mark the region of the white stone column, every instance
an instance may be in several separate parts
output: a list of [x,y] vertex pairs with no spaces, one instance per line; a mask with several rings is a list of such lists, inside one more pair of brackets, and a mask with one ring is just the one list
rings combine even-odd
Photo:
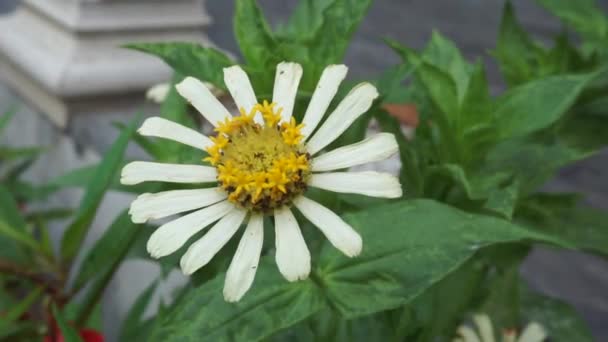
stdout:
[[29,102],[52,120],[58,126],[65,127],[72,115],[92,112],[96,115],[105,112],[119,113],[132,111],[143,103],[143,90],[156,83],[170,79],[170,69],[155,58],[119,47],[130,42],[178,40],[185,41],[208,42],[203,30],[211,21],[204,11],[202,0],[24,0],[16,12],[0,19],[0,77]]

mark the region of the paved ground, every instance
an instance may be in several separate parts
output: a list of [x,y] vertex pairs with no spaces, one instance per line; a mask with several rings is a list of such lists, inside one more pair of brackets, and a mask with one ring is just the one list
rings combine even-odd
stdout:
[[[346,62],[351,70],[350,75],[356,77],[372,76],[399,60],[380,40],[384,37],[391,37],[412,47],[422,47],[428,39],[433,29],[437,29],[454,40],[469,59],[484,58],[488,67],[488,74],[495,92],[503,86],[496,67],[487,57],[487,51],[493,48],[499,24],[503,0],[436,0],[432,1],[418,0],[377,0],[371,8],[369,14],[362,24],[346,56]],[[580,253],[537,249],[525,263],[522,273],[532,286],[546,293],[563,299],[574,305],[588,323],[598,341],[608,341],[608,261]],[[605,175],[608,168],[608,150],[603,153],[563,170],[558,178],[546,185],[548,190],[580,191],[585,193],[587,202],[594,206],[608,210],[608,181]],[[216,21],[208,32],[216,44],[233,52],[237,51],[231,27],[233,8],[232,1],[209,1],[207,7]],[[521,22],[540,39],[559,31],[560,24],[530,0],[514,0]],[[259,0],[273,25],[285,20],[298,1]],[[608,0],[603,0],[602,5],[608,8]]]

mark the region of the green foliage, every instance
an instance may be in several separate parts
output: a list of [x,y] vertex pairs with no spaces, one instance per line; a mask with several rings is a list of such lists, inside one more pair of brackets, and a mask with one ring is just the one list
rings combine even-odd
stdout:
[[86,235],[95,216],[97,210],[105,193],[111,184],[120,169],[124,152],[130,140],[136,129],[139,119],[136,118],[129,126],[129,129],[124,131],[108,151],[89,182],[86,188],[84,197],[80,206],[76,213],[76,217],[67,229],[66,233],[64,234],[61,246],[61,254],[64,259],[71,260],[76,256],[80,246]]
[[[469,276],[457,281],[462,275],[451,276],[452,272],[467,263],[476,252],[482,248],[502,243],[535,240],[563,244],[560,240],[519,227],[507,221],[481,215],[472,215],[429,200],[416,200],[378,206],[372,209],[346,215],[345,219],[360,233],[366,243],[362,255],[352,259],[346,258],[328,243],[324,243],[319,259],[309,280],[292,283],[285,282],[278,273],[273,262],[261,262],[254,286],[244,299],[236,304],[226,303],[219,294],[223,285],[224,275],[219,275],[212,280],[190,291],[173,308],[163,321],[157,323],[151,340],[177,340],[182,341],[235,339],[260,340],[288,326],[301,321],[329,306],[345,319],[353,319],[400,307],[415,300],[441,280],[445,286],[474,283]],[[455,309],[445,308],[447,320]],[[407,229],[402,225],[407,220]]]
[[53,315],[56,321],[59,328],[64,341],[69,342],[81,342],[82,340],[75,329],[71,326],[69,324],[64,317],[62,312],[59,311],[55,305],[52,306]]
[[[162,302],[155,317],[144,317],[156,290],[187,247],[159,261],[161,276],[136,299],[121,327],[120,340],[181,341],[311,341],[451,341],[456,328],[474,313],[488,312],[498,328],[520,327],[532,320],[542,323],[555,341],[588,341],[592,338],[568,305],[529,292],[520,282],[519,266],[536,243],[608,256],[608,217],[601,211],[581,206],[575,194],[545,194],[539,190],[560,168],[587,157],[606,145],[608,21],[593,1],[538,0],[567,26],[550,47],[536,40],[518,23],[512,3],[506,2],[494,56],[508,86],[500,95],[490,91],[483,61],[469,62],[450,39],[435,31],[426,47],[418,52],[391,40],[387,41],[403,62],[387,70],[374,82],[382,97],[364,114],[330,148],[361,141],[372,119],[397,138],[402,169],[399,175],[406,198],[390,201],[312,190],[306,194],[341,215],[363,237],[363,254],[346,259],[309,222],[300,224],[313,258],[310,278],[290,284],[279,273],[273,259],[273,230],[269,228],[254,286],[239,303],[226,303],[221,295],[226,271],[238,241],[233,238],[204,270],[197,272],[170,305]],[[189,188],[185,185],[141,185],[128,188],[119,184],[118,172],[125,164],[123,156],[130,140],[137,144],[157,162],[198,164],[205,153],[174,142],[135,135],[138,118],[127,125],[116,124],[122,132],[99,165],[77,169],[39,186],[19,179],[41,151],[37,148],[0,148],[0,160],[15,162],[0,178],[0,269],[7,272],[0,280],[3,292],[0,308],[7,311],[0,323],[0,337],[38,336],[44,329],[41,322],[22,326],[17,318],[31,310],[51,311],[67,341],[80,341],[76,331],[90,323],[101,310],[100,298],[122,261],[130,257],[151,260],[144,247],[152,229],[132,223],[126,210],[119,215],[89,251],[80,251],[104,194],[110,189],[138,193]],[[301,0],[289,20],[272,29],[255,0],[237,0],[233,26],[244,65],[260,100],[272,98],[275,64],[288,60],[302,64],[304,72],[297,97],[295,116],[299,119],[325,66],[341,62],[354,32],[371,4],[371,0]],[[160,116],[197,130],[201,119],[173,87],[186,76],[196,77],[226,91],[222,70],[236,62],[219,50],[190,43],[138,43],[126,47],[161,57],[176,72]],[[66,187],[85,187],[85,195],[78,210],[60,208],[20,213],[18,203],[43,199]],[[400,122],[388,114],[385,104],[415,104],[421,120],[413,139],[403,136]],[[60,255],[56,257],[47,230],[48,221],[71,218],[62,239]],[[13,294],[4,279],[18,280],[18,290]],[[0,133],[12,117],[10,113],[0,118]],[[84,258],[76,270],[73,261],[80,252]],[[580,36],[571,40],[570,28]]]

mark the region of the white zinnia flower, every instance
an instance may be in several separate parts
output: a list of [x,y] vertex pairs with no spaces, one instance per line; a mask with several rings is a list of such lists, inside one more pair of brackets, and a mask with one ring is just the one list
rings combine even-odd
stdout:
[[224,296],[227,301],[238,301],[252,285],[262,248],[264,215],[274,215],[276,242],[276,262],[281,273],[289,282],[307,278],[311,268],[311,257],[291,207],[295,207],[322,232],[335,247],[351,258],[361,253],[362,245],[361,236],[332,211],[303,195],[308,186],[336,192],[359,194],[377,197],[397,198],[402,196],[401,186],[394,176],[376,172],[330,172],[388,158],[399,150],[394,135],[382,133],[355,144],[342,147],[321,155],[315,156],[336,139],[359,117],[369,109],[378,94],[374,86],[368,83],[359,84],[348,94],[314,134],[347,72],[345,65],[331,65],[324,70],[301,124],[297,126],[292,114],[302,70],[300,64],[284,62],[277,66],[273,103],[258,102],[246,73],[238,65],[224,69],[225,84],[241,112],[240,116],[233,117],[204,84],[190,76],[176,86],[177,91],[193,105],[215,128],[218,136],[208,137],[191,129],[159,117],[148,118],[139,130],[139,134],[173,140],[209,152],[208,160],[214,166],[165,164],[152,162],[133,162],[123,168],[121,182],[128,185],[149,181],[180,183],[218,183],[217,187],[188,190],[176,190],[139,196],[131,205],[130,213],[134,222],[141,223],[188,211],[195,211],[160,226],[149,239],[147,247],[152,256],[158,258],[174,253],[194,235],[217,221],[201,239],[193,243],[181,259],[181,267],[186,276],[203,267],[231,238],[243,223],[247,225],[225,279]]
[[[492,323],[488,315],[484,314],[473,315],[473,321],[477,328],[478,332],[471,328],[465,325],[462,325],[458,328],[457,333],[458,337],[453,340],[455,342],[495,342],[495,337]],[[533,322],[526,326],[523,331],[518,337],[515,329],[508,329],[503,331],[502,338],[502,342],[542,342],[548,337],[545,330],[540,324]]]

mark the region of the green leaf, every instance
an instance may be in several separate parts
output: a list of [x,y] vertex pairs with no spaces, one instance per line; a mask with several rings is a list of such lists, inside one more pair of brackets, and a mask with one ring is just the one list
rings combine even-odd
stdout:
[[0,161],[8,161],[23,158],[33,158],[37,156],[42,153],[45,149],[38,147],[28,147],[18,148],[0,147]]
[[162,59],[178,73],[187,76],[194,77],[202,81],[206,81],[221,89],[226,89],[223,79],[223,68],[228,67],[235,63],[223,53],[213,48],[206,47],[193,43],[173,43],[144,43],[130,44],[125,47],[154,55]]
[[79,288],[95,276],[104,274],[108,272],[112,273],[120,263],[130,248],[142,227],[141,225],[133,224],[127,211],[123,211],[109,227],[103,235],[88,252],[84,258],[78,274],[75,279],[74,284],[74,288]]
[[235,8],[234,21],[233,19],[235,36],[241,51],[248,65],[254,69],[265,70],[269,67],[276,58],[274,55],[277,45],[277,43],[271,32],[269,26],[255,0],[237,0]]
[[[417,334],[415,341],[431,341],[448,340],[452,337],[464,315],[469,312],[477,301],[482,285],[482,281],[486,271],[482,264],[476,259],[471,259],[453,272],[427,290],[409,306],[415,311],[415,316],[422,331]],[[408,324],[413,325],[414,321],[410,320]],[[402,339],[410,342],[412,338]]]
[[529,80],[533,77],[535,64],[540,48],[529,36],[516,19],[513,7],[510,1],[506,1],[504,8],[496,48],[493,53],[497,60],[501,71],[507,82],[511,87],[525,82]]
[[24,246],[34,251],[38,250],[40,246],[34,238],[24,231],[15,228],[6,223],[0,219],[0,235],[3,235],[15,241],[20,243]]
[[14,305],[11,309],[4,313],[0,319],[0,330],[4,330],[4,326],[13,323],[18,320],[21,316],[29,310],[32,306],[40,297],[44,292],[44,287],[37,287],[32,291],[24,298],[18,303]]
[[537,0],[542,6],[565,22],[573,27],[577,31],[583,35],[598,41],[605,40],[608,36],[608,17],[604,14],[602,9],[596,5],[595,0],[580,0],[576,1],[564,0]]
[[0,256],[4,257],[16,262],[21,262],[27,257],[20,248],[15,244],[13,239],[19,240],[27,246],[35,249],[33,238],[26,233],[26,223],[24,219],[20,214],[20,210],[8,190],[0,184],[0,225],[2,232],[0,235]]
[[134,132],[140,115],[129,124],[129,129],[122,132],[118,138],[106,153],[104,157],[87,186],[84,197],[79,208],[76,212],[74,221],[69,225],[63,236],[61,247],[61,255],[66,260],[72,260],[76,255],[95,217],[96,212],[106,192],[111,185],[122,165],[123,155]]
[[371,0],[335,0],[323,11],[323,24],[317,33],[311,53],[311,59],[316,63],[323,67],[328,64],[337,63],[341,62],[351,39],[360,22],[364,17],[372,2]]
[[590,342],[594,341],[585,323],[571,306],[559,300],[526,291],[522,296],[521,302],[522,308],[522,315],[527,322],[539,322],[547,331],[551,341],[560,342],[570,342],[574,341],[581,342]]
[[114,221],[102,237],[89,252],[85,257],[82,265],[75,281],[74,287],[79,288],[86,284],[87,281],[92,280],[92,285],[87,290],[81,303],[76,310],[76,321],[80,324],[86,322],[90,314],[97,304],[103,292],[116,270],[127,254],[130,248],[137,238],[141,225],[133,224],[127,211],[123,211]]
[[530,197],[521,203],[521,208],[518,212],[517,219],[533,230],[567,241],[579,249],[608,256],[608,215],[603,211],[588,207],[576,206],[577,197],[561,194],[548,194],[540,193]]
[[137,298],[127,313],[121,327],[119,341],[125,341],[123,342],[148,340],[147,335],[150,331],[141,326],[147,324],[143,321],[143,317],[153,295],[158,286],[158,282],[156,280],[146,288]]
[[434,31],[430,41],[421,56],[424,61],[433,66],[439,69],[451,77],[456,86],[456,91],[459,101],[462,100],[469,87],[468,85],[472,68],[464,59],[457,47],[453,43],[438,32]]
[[532,193],[547,181],[553,177],[558,169],[574,161],[579,160],[589,155],[573,149],[560,143],[548,144],[521,139],[515,139],[500,144],[490,151],[487,157],[486,163],[482,165],[480,174],[490,175],[498,173],[504,173],[511,174],[518,183],[519,187],[520,196]]
[[226,303],[221,294],[224,283],[223,275],[187,292],[181,300],[165,315],[165,319],[156,325],[149,340],[154,341],[215,341],[256,341],[266,338],[279,331],[305,319],[321,309],[324,305],[319,289],[310,279],[289,284],[278,272],[274,263],[263,261],[259,266],[254,286],[239,303]]
[[328,6],[329,6],[336,0],[300,0],[297,4],[295,9],[286,24],[279,28],[280,29],[276,32],[287,39],[296,39],[299,41],[303,41],[312,40],[319,32],[323,24],[325,19],[323,15]]
[[499,137],[504,139],[522,136],[547,127],[556,121],[567,112],[586,85],[596,76],[594,74],[553,76],[533,81],[508,90],[496,103],[495,115],[499,129]]
[[470,259],[477,250],[490,245],[531,239],[562,244],[558,239],[524,229],[507,221],[487,216],[468,214],[437,202],[426,200],[411,200],[378,207],[343,217],[362,235],[364,243],[363,252],[360,256],[350,259],[344,257],[334,248],[326,243],[315,271],[333,307],[348,319],[359,317],[384,310],[396,308],[413,300],[431,286],[445,277]]
[[57,308],[54,303],[52,306],[53,315],[58,325],[62,335],[65,342],[82,342],[82,341],[76,330],[71,326],[69,324],[65,319],[63,315]]

